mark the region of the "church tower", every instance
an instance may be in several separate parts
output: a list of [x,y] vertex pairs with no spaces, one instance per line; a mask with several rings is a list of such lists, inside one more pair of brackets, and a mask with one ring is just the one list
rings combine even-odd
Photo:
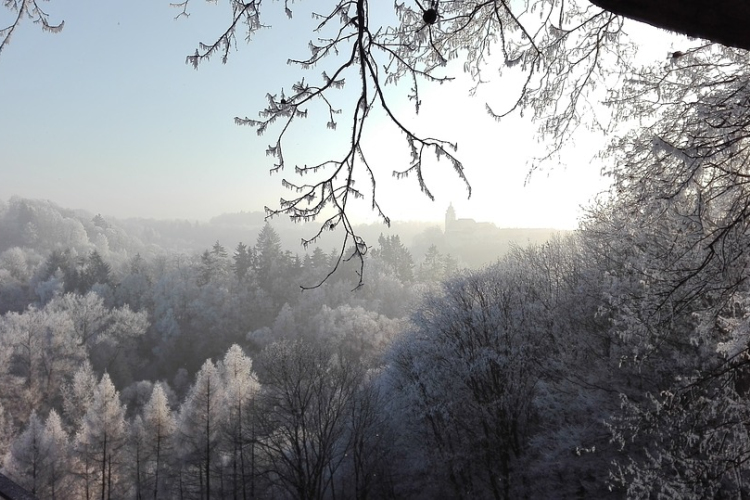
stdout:
[[447,234],[452,228],[456,220],[456,214],[454,209],[452,203],[450,203],[445,216],[445,224],[444,233]]

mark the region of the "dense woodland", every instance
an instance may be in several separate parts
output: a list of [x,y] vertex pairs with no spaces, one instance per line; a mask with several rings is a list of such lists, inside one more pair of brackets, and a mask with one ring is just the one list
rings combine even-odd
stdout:
[[414,257],[397,236],[382,236],[366,255],[366,285],[355,290],[358,267],[347,264],[319,287],[302,292],[299,285],[324,278],[339,256],[313,247],[301,255],[284,249],[271,223],[264,226],[255,239],[226,249],[219,241],[199,253],[176,253],[148,244],[98,215],[88,220],[44,202],[16,199],[0,206],[0,446],[4,473],[43,499],[446,498],[621,498],[626,497],[739,498],[749,494],[747,459],[750,453],[747,351],[748,335],[747,235],[739,224],[725,229],[717,247],[704,244],[713,228],[697,226],[695,197],[678,194],[658,212],[624,197],[593,207],[575,233],[537,245],[514,248],[494,265],[470,271],[434,247]]

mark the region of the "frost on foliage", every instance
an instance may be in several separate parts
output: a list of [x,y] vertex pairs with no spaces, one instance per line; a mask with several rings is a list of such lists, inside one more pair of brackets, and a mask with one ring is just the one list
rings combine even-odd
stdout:
[[[430,171],[443,162],[472,193],[455,141],[432,136],[429,125],[412,125],[410,114],[397,105],[398,94],[406,87],[415,116],[422,106],[422,89],[451,82],[452,61],[460,62],[475,84],[472,93],[496,71],[518,73],[525,79],[509,102],[487,104],[488,113],[498,119],[515,112],[530,112],[540,124],[540,134],[553,139],[543,158],[555,154],[581,123],[593,128],[606,128],[602,120],[591,119],[598,86],[619,88],[619,78],[630,69],[632,50],[625,37],[622,18],[579,1],[536,0],[527,4],[508,2],[436,2],[425,6],[412,2],[346,2],[337,0],[321,11],[314,10],[307,55],[286,60],[304,73],[314,68],[317,74],[305,74],[266,94],[266,104],[256,117],[235,117],[236,124],[253,127],[259,135],[273,131],[274,136],[266,150],[272,174],[284,171],[292,163],[295,170],[280,181],[292,193],[275,207],[266,207],[268,215],[284,214],[298,222],[318,221],[321,228],[302,243],[307,246],[333,227],[343,232],[343,241],[335,269],[348,258],[362,263],[367,246],[348,219],[354,203],[361,199],[387,225],[391,220],[380,205],[376,187],[385,167],[396,178],[414,177],[421,192],[431,200]],[[241,31],[249,40],[263,25],[260,20],[272,6],[231,0],[232,22],[212,43],[202,43],[186,61],[196,67],[219,52],[224,62]],[[325,125],[331,135],[338,134],[344,139],[325,159],[293,158],[288,138],[294,129]],[[365,124],[373,116],[381,116],[401,136],[410,153],[393,168],[374,162],[377,139]],[[189,0],[176,4],[186,16]],[[285,3],[284,11],[291,18],[291,4]],[[344,86],[355,92],[340,92]]]
[[693,385],[678,392],[664,392],[658,395],[651,395],[642,405],[623,397],[623,416],[615,421],[615,439],[632,451],[628,456],[617,460],[611,472],[612,483],[625,489],[629,497],[640,498],[655,495],[666,498],[717,498],[725,495],[740,497],[748,493],[748,485],[742,480],[749,472],[744,459],[750,446],[750,436],[743,422],[750,418],[750,408],[724,380],[719,379]]
[[169,461],[173,458],[174,442],[174,434],[176,430],[176,419],[168,403],[166,393],[161,383],[155,383],[151,396],[143,409],[140,419],[141,424],[140,431],[142,438],[143,454],[144,488],[158,498],[165,490],[168,485]]
[[44,479],[41,475],[43,471],[42,463],[47,453],[43,448],[43,439],[44,425],[35,412],[32,412],[25,430],[14,440],[9,453],[4,462],[4,471],[34,495],[41,493],[41,489]]
[[750,303],[750,295],[743,295],[730,307],[728,311],[731,315],[717,317],[718,327],[725,333],[726,339],[717,343],[717,352],[728,359],[735,359],[747,351],[750,344]]
[[523,318],[523,296],[510,276],[498,268],[491,272],[469,274],[447,281],[441,294],[428,295],[412,320],[412,326],[397,343],[391,356],[393,382],[404,397],[403,403],[428,444],[430,463],[452,478],[452,485],[458,492],[469,491],[481,497],[499,488],[509,491],[521,486],[510,472],[528,449],[528,427],[534,416],[535,387],[540,376],[535,363],[544,338],[533,322],[527,324]]
[[[180,474],[185,476],[184,480],[189,481],[187,488],[196,496],[206,495],[213,490],[211,482],[215,475],[211,468],[218,466],[217,446],[220,435],[220,423],[225,409],[223,403],[223,385],[216,365],[208,358],[197,374],[194,382],[180,408],[177,420],[177,430],[175,434],[175,445],[178,456],[182,463]],[[195,480],[201,478],[201,483]]]
[[115,388],[109,376],[105,373],[94,390],[90,405],[84,415],[76,436],[75,448],[78,459],[76,474],[80,475],[87,484],[87,488],[94,488],[97,495],[108,497],[117,495],[127,481],[124,466],[124,447],[127,436],[127,428],[125,418],[125,408],[120,401],[119,393]]
[[82,420],[93,400],[94,391],[97,385],[96,377],[90,364],[87,360],[75,372],[70,383],[63,388],[63,403],[64,413],[67,418],[68,422],[76,426],[80,424]]
[[33,411],[23,432],[17,435],[5,460],[3,472],[39,498],[69,498],[73,496],[73,479],[71,475],[69,438],[57,413],[52,409],[44,423]]

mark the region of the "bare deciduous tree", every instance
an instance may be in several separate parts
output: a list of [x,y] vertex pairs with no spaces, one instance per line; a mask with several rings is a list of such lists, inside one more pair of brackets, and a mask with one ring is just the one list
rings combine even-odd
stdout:
[[287,496],[303,499],[325,498],[331,490],[333,478],[349,450],[347,431],[347,416],[362,377],[359,365],[333,355],[331,346],[294,341],[274,343],[265,349],[261,358],[265,375],[260,396],[261,413],[259,425],[261,436],[258,441],[259,452],[267,466],[265,476],[275,489],[273,496]]

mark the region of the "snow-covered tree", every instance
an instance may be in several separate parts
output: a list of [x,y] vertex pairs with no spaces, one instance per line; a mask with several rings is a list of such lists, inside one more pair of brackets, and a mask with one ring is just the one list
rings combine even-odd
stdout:
[[337,346],[337,349],[348,357],[361,360],[365,364],[377,364],[381,362],[382,356],[387,348],[403,327],[404,321],[400,319],[391,319],[361,306],[353,307],[345,304],[333,309],[324,304],[318,313],[309,320],[309,328],[298,333],[314,342],[318,341],[329,342]]
[[44,463],[46,455],[43,442],[44,424],[37,416],[36,412],[32,412],[25,429],[13,442],[9,453],[4,459],[4,469],[8,475],[34,495],[40,495],[46,480],[46,468]]
[[133,350],[134,343],[145,333],[148,327],[148,320],[145,312],[138,313],[131,311],[127,305],[114,309],[106,307],[102,298],[92,291],[83,296],[69,293],[52,301],[45,309],[66,314],[72,323],[71,335],[76,345],[85,349],[92,364],[100,373],[108,369],[118,382],[129,383],[132,379],[132,371],[137,367],[138,359],[134,357],[127,357]]
[[254,252],[256,256],[256,270],[258,277],[260,286],[267,291],[271,291],[273,284],[273,278],[280,270],[280,265],[282,261],[282,252],[280,238],[275,229],[267,222],[258,235],[254,248]]
[[528,450],[538,416],[535,401],[538,385],[543,376],[544,357],[552,352],[548,320],[549,316],[535,296],[535,291],[523,277],[514,275],[512,267],[499,265],[483,272],[469,273],[446,281],[441,292],[429,294],[414,315],[405,335],[397,341],[391,354],[390,381],[394,399],[398,397],[407,429],[413,424],[414,439],[428,462],[422,464],[434,481],[431,487],[449,487],[454,498],[511,498],[521,494],[525,487],[519,467]]
[[52,302],[49,307],[54,311],[59,311],[68,314],[73,324],[73,335],[78,345],[90,347],[111,338],[117,340],[131,336],[137,336],[142,334],[147,324],[145,315],[131,312],[127,307],[111,310],[106,307],[101,297],[94,293],[88,293],[84,295],[71,294],[69,293]]
[[264,350],[261,357],[262,391],[260,397],[261,408],[259,418],[260,436],[258,447],[267,468],[265,475],[272,488],[272,495],[300,498],[323,498],[330,490],[334,475],[344,459],[347,451],[346,437],[348,411],[362,377],[359,365],[336,355],[329,345],[296,340],[274,343]]
[[39,498],[62,500],[74,497],[73,480],[71,476],[69,439],[55,410],[51,410],[45,423],[38,418],[36,412],[32,412],[24,431],[16,437],[5,459],[4,472]]
[[105,373],[94,391],[90,406],[84,415],[76,437],[75,447],[78,460],[78,474],[83,480],[87,499],[92,495],[105,499],[118,498],[124,494],[123,488],[126,481],[124,448],[126,443],[126,432],[125,409],[120,401],[118,392],[112,383],[109,376]]
[[[622,409],[609,420],[614,438],[622,450],[612,474],[614,484],[624,489],[628,495],[636,497],[648,494],[685,497],[741,496],[747,493],[745,459],[750,448],[743,423],[750,409],[745,403],[746,360],[748,341],[746,327],[748,290],[745,281],[748,266],[745,216],[738,217],[736,196],[743,186],[723,184],[728,168],[742,169],[740,159],[729,160],[719,153],[711,164],[727,160],[721,174],[711,172],[708,164],[684,178],[685,172],[704,160],[654,152],[647,154],[627,178],[625,171],[617,172],[616,187],[622,192],[610,203],[602,206],[585,221],[584,241],[592,258],[607,263],[606,312],[610,319],[611,356],[621,359],[616,373],[629,372],[629,386],[612,386],[622,394]],[[693,120],[688,110],[683,119]]]
[[156,383],[154,387],[150,399],[143,409],[141,431],[143,438],[143,472],[146,479],[143,492],[143,498],[152,498],[156,500],[164,496],[169,485],[169,462],[174,460],[173,452],[175,443],[173,438],[176,427],[176,421],[169,405],[165,391],[161,383]]
[[75,344],[71,336],[72,324],[66,315],[46,308],[39,310],[32,307],[22,313],[8,313],[0,319],[0,337],[5,345],[13,351],[5,367],[6,373],[4,398],[8,404],[14,398],[18,415],[28,415],[31,410],[46,411],[58,401],[60,389],[71,371],[85,358],[85,351]]
[[219,484],[214,480],[220,467],[217,450],[220,437],[220,427],[227,409],[224,405],[224,387],[218,369],[210,359],[205,362],[196,376],[195,381],[180,409],[175,434],[175,445],[178,449],[179,459],[179,490],[190,497],[207,498],[219,498]]
[[11,414],[5,408],[1,401],[0,403],[0,457],[4,457],[9,449],[11,439],[15,435],[15,431]]
[[71,452],[69,436],[63,427],[61,419],[57,412],[53,408],[48,415],[43,432],[43,448],[46,454],[45,463],[47,469],[44,494],[38,496],[52,500],[62,500],[73,497],[74,480],[71,473]]
[[222,427],[220,447],[224,462],[226,490],[225,495],[235,498],[252,498],[256,497],[257,466],[255,462],[256,448],[256,400],[260,387],[257,378],[252,370],[252,361],[236,343],[230,347],[219,366],[220,373],[224,387],[224,405],[226,409]]
[[90,363],[86,360],[75,372],[70,383],[63,388],[63,402],[64,414],[68,422],[73,428],[77,428],[81,425],[84,416],[87,412],[93,401],[93,396],[97,386],[97,380]]

